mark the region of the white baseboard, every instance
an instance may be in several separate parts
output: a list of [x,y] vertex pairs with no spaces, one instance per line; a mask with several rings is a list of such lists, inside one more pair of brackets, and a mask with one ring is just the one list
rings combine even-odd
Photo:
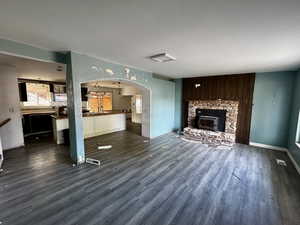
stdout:
[[275,150],[279,151],[286,152],[288,156],[292,162],[298,173],[300,176],[300,168],[299,166],[294,159],[292,155],[288,149],[283,147],[275,146],[263,144],[253,142],[249,142],[250,146],[258,147],[268,149]]
[[270,145],[263,144],[259,143],[251,142],[248,144],[251,146],[263,148],[268,149],[280,151],[287,152],[288,150],[288,149],[283,147]]
[[299,175],[300,175],[300,167],[299,166],[294,159],[292,155],[288,150],[287,153],[287,154],[290,159],[291,160]]

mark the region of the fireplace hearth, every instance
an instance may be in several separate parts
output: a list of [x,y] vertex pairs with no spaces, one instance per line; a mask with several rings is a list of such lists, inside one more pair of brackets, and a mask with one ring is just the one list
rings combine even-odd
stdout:
[[184,128],[184,134],[185,138],[200,142],[204,144],[219,145],[231,145],[235,143],[237,126],[238,106],[239,105],[237,101],[219,100],[196,100],[194,101],[189,101],[188,118],[188,127]]

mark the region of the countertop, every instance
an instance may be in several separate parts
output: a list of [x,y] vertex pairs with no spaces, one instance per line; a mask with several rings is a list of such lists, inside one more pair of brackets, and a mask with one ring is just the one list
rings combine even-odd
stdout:
[[52,109],[22,109],[21,111],[22,115],[38,114],[52,114],[56,113],[56,111]]
[[[98,116],[102,116],[116,114],[126,114],[126,112],[116,111],[110,111],[112,112],[96,113],[83,113],[83,117],[89,117]],[[59,115],[61,116],[54,115],[50,115],[54,118],[58,120],[61,119],[65,119],[69,117],[66,115]]]

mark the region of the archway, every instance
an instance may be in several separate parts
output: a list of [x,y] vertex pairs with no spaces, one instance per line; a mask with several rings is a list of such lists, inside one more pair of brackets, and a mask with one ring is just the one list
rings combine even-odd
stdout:
[[103,78],[105,79],[89,80],[86,81],[80,83],[82,84],[84,83],[99,82],[105,82],[109,81],[118,82],[122,82],[122,84],[126,84],[131,86],[137,89],[141,95],[142,97],[142,106],[141,131],[141,135],[144,137],[150,138],[150,129],[151,119],[150,115],[151,99],[151,89],[150,89],[139,84],[133,81],[117,78],[114,79],[110,78]]

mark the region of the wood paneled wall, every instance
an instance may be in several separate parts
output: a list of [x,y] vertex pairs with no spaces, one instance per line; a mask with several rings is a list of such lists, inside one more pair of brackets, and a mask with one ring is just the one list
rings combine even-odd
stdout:
[[[250,126],[251,122],[252,104],[253,94],[255,79],[255,74],[242,74],[238,75],[212,76],[208,77],[188,78],[183,79],[183,123],[185,128],[187,125],[187,119],[188,101],[193,100],[214,100],[218,99],[227,100],[234,100],[239,101],[239,108],[236,139],[237,143],[249,144]],[[195,85],[200,83],[200,87],[196,88]]]

